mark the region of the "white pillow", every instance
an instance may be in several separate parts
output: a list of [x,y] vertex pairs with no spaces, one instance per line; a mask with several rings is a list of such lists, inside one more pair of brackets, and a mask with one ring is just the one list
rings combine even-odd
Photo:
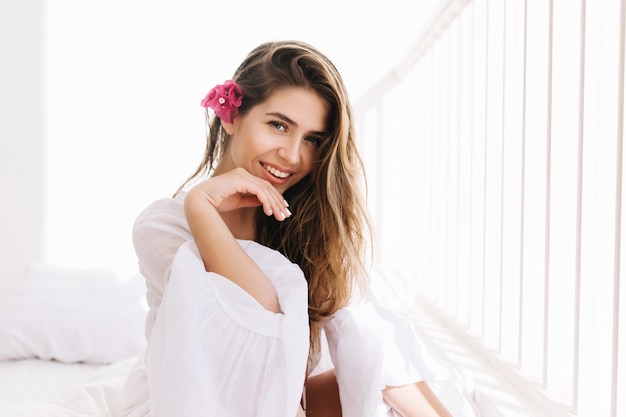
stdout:
[[30,265],[17,282],[0,300],[0,360],[23,359],[27,358],[52,359],[65,362],[111,363],[137,354],[145,348],[144,328],[146,312],[145,303],[145,285],[140,275],[124,282],[118,280],[112,272],[100,269],[71,269],[47,265]]

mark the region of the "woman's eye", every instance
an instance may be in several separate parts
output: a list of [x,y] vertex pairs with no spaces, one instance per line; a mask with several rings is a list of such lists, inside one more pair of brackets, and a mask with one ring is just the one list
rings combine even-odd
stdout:
[[281,131],[286,131],[287,128],[285,124],[281,122],[277,121],[272,121],[268,123],[275,129]]
[[312,136],[310,136],[305,139],[305,140],[311,143],[317,147],[319,147],[321,143],[321,141],[318,137]]

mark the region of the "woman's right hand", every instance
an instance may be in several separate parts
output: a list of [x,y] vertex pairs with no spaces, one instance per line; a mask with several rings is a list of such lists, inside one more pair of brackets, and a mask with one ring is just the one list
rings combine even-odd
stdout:
[[196,185],[190,192],[198,194],[220,212],[227,212],[241,208],[245,208],[262,206],[265,214],[269,216],[274,216],[277,220],[282,221],[291,216],[287,202],[274,186],[267,180],[255,176],[242,168],[237,168],[226,173],[212,177]]

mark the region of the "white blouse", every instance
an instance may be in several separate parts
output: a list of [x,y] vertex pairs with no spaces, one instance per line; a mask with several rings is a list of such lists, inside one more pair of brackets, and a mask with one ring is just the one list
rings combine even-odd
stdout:
[[[184,195],[155,201],[137,219],[132,233],[141,273],[146,279],[149,310],[146,324],[147,350],[128,379],[125,389],[122,416],[137,417],[209,416],[230,417],[294,417],[302,396],[309,345],[309,333],[307,309],[307,285],[302,270],[278,252],[251,241],[238,241],[270,279],[277,293],[282,313],[275,314],[266,310],[250,295],[231,281],[215,273],[206,272],[184,216],[183,205]],[[338,311],[323,327],[329,355],[335,370],[339,387],[343,417],[371,417],[395,415],[382,399],[382,388],[422,381],[455,380],[459,377],[451,367],[431,352],[416,334],[409,319],[401,314],[381,307],[372,297]],[[474,416],[460,392],[456,400],[446,406],[456,408],[454,416]]]

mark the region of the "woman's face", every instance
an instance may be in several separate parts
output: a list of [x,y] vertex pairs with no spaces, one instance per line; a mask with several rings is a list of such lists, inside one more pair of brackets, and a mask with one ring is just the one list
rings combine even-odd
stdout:
[[329,134],[325,131],[328,113],[326,103],[317,93],[303,88],[293,87],[286,87],[276,91],[265,101],[253,107],[244,116],[236,115],[231,124],[222,121],[222,125],[230,137],[224,157],[220,163],[216,173],[222,173],[238,167],[244,168],[253,175],[266,179],[282,193],[295,184],[311,172],[316,152],[321,142],[327,139]]

